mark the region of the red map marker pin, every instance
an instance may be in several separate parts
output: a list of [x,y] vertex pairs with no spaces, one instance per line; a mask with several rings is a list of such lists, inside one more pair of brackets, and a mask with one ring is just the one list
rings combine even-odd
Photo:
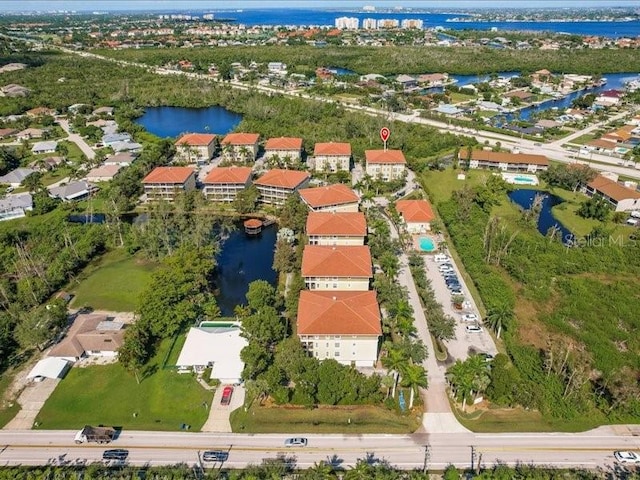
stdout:
[[382,140],[382,141],[386,143],[388,140],[390,136],[390,131],[388,127],[382,127],[380,130],[380,137]]

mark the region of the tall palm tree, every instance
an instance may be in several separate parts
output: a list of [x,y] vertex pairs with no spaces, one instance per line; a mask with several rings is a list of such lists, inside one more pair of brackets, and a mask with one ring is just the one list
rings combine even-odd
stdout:
[[323,480],[332,479],[336,478],[332,466],[328,463],[324,461],[320,461],[319,463],[316,463],[301,474],[300,480]]
[[415,393],[419,387],[426,388],[428,387],[428,381],[426,371],[421,365],[410,364],[404,367],[402,385],[406,387],[410,388],[410,394],[409,409],[413,408]]
[[455,364],[450,367],[447,371],[446,377],[450,384],[456,398],[462,398],[463,411],[466,411],[466,404],[467,400],[471,395],[474,389],[473,376],[471,373],[467,363],[457,360]]
[[489,366],[484,357],[480,355],[472,355],[465,361],[469,374],[472,378],[473,392],[472,392],[474,399],[477,398],[478,394],[484,392],[490,383],[489,370]]
[[497,338],[499,338],[503,329],[508,329],[511,322],[515,317],[512,307],[506,303],[500,305],[489,310],[488,314],[485,320],[485,324],[495,331]]
[[392,393],[392,397],[395,397],[398,382],[400,377],[400,373],[408,362],[406,351],[400,349],[392,343],[388,342],[384,342],[387,350],[387,355],[381,359],[383,366],[392,372],[395,378]]
[[363,459],[358,459],[356,465],[346,472],[344,476],[344,480],[369,480],[374,477],[374,468],[367,460]]

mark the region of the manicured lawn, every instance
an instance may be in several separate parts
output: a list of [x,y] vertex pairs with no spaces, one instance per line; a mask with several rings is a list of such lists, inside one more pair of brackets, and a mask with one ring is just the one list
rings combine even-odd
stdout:
[[574,144],[583,145],[597,138],[597,136],[592,134],[587,134],[580,136],[572,140],[571,141],[570,143]]
[[475,432],[482,433],[527,432],[551,432],[555,431],[568,432],[578,432],[591,429],[603,423],[602,419],[586,416],[580,420],[572,421],[543,417],[538,411],[526,410],[519,408],[491,409],[478,411],[471,413],[464,413],[452,406],[453,412],[462,425]]
[[123,250],[115,250],[104,255],[99,259],[88,266],[83,272],[80,279],[69,287],[75,296],[72,303],[73,308],[80,308],[84,306],[90,306],[96,309],[100,309],[116,311],[133,311],[136,307],[139,293],[148,285],[152,273],[157,265],[145,261],[139,257],[129,255]]
[[476,98],[476,96],[472,95],[467,95],[462,93],[456,92],[449,92],[449,96],[451,100],[451,103],[455,104],[459,103],[477,99]]
[[246,413],[242,407],[231,413],[231,424],[234,432],[243,433],[333,433],[392,433],[401,434],[414,432],[420,426],[420,420],[414,415],[403,416],[383,407],[362,406],[322,407],[311,409],[300,407],[266,407],[252,406]]
[[93,425],[100,424],[118,426],[128,430],[179,430],[183,423],[191,426],[191,430],[198,431],[206,420],[214,394],[203,389],[190,374],[179,374],[172,370],[162,369],[161,364],[172,340],[164,340],[156,355],[146,367],[147,375],[143,375],[142,382],[138,384],[134,375],[128,372],[119,364],[114,364],[82,368],[74,367],[60,383],[40,412],[36,420],[42,429],[76,429],[86,424]]
[[466,172],[466,180],[457,180],[457,173],[463,170],[455,171],[449,167],[443,171],[436,171],[436,170],[424,172],[421,176],[422,184],[430,195],[430,199],[432,203],[437,204],[450,198],[453,191],[463,188],[465,184],[471,187],[479,184],[492,173],[488,171],[478,170],[471,170]]

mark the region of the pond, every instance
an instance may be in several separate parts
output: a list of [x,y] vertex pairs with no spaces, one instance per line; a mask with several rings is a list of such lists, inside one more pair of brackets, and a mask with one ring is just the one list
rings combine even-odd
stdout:
[[149,132],[161,138],[170,137],[177,137],[184,133],[190,132],[197,133],[204,133],[208,132],[223,135],[233,130],[242,120],[242,115],[228,110],[220,106],[212,106],[205,108],[188,108],[164,106],[160,107],[147,107],[143,115],[134,121],[142,126]]
[[554,195],[534,189],[516,189],[508,194],[509,199],[524,209],[529,209],[533,203],[536,194],[540,193],[544,195],[542,206],[537,226],[538,231],[543,235],[546,236],[549,229],[555,226],[559,229],[564,244],[572,243],[574,235],[558,221],[554,217],[552,213],[552,207],[563,202],[562,199]]
[[247,235],[241,226],[234,230],[223,243],[221,251],[217,258],[218,265],[213,280],[219,292],[216,298],[223,316],[229,317],[233,316],[235,305],[246,304],[245,296],[250,283],[255,280],[265,280],[275,286],[277,279],[277,272],[272,269],[277,228],[273,225],[263,229],[259,235]]

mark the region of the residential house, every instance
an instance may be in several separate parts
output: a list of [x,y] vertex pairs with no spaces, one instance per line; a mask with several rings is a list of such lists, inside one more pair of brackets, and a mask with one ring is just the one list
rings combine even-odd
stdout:
[[265,145],[265,158],[270,159],[274,157],[277,157],[282,160],[288,159],[290,161],[297,161],[301,160],[303,139],[296,137],[282,137],[278,138],[270,138]]
[[59,198],[64,201],[82,200],[98,189],[96,187],[85,180],[81,180],[77,181],[55,187],[49,187],[49,195],[54,198]]
[[10,220],[25,217],[27,211],[31,211],[33,208],[33,199],[30,193],[22,193],[18,194],[8,195],[5,197],[0,199],[0,221]]
[[295,192],[307,186],[311,177],[308,172],[293,170],[273,169],[268,171],[262,176],[254,182],[260,193],[260,201],[263,203],[278,205],[283,205],[287,198]]
[[398,150],[366,150],[365,155],[366,173],[375,179],[379,179],[385,181],[396,180],[404,178],[406,171],[406,160],[402,151]]
[[117,141],[119,142],[114,142],[110,144],[111,147],[116,153],[125,152],[137,153],[141,151],[143,147],[142,145],[136,142],[128,141]]
[[64,163],[64,158],[57,156],[53,156],[35,160],[29,163],[28,167],[38,171],[50,171],[56,168]]
[[213,158],[216,147],[216,134],[190,133],[184,135],[175,143],[176,151],[175,160],[181,160],[189,163],[206,164]]
[[396,76],[395,81],[396,83],[400,84],[405,92],[413,90],[417,88],[417,81],[414,77],[404,74]]
[[256,159],[258,151],[259,134],[249,133],[229,133],[221,142],[223,160],[228,161],[252,162]]
[[106,107],[100,107],[94,110],[93,110],[92,114],[95,115],[105,115],[112,116],[114,112],[114,107],[104,106]]
[[513,102],[512,98],[517,98],[519,101],[527,103],[532,101],[533,95],[531,92],[520,90],[516,90],[518,91],[512,91],[505,94],[504,93],[504,97],[509,99]]
[[548,158],[542,155],[518,153],[496,152],[485,150],[472,150],[470,160],[467,151],[461,151],[458,158],[462,161],[469,161],[469,168],[495,168],[504,171],[527,172],[535,173],[548,168],[549,164]]
[[422,85],[426,87],[440,87],[444,85],[448,81],[449,77],[447,73],[433,73],[431,74],[425,74],[417,76],[417,84]]
[[132,141],[131,135],[126,132],[120,132],[116,133],[109,133],[102,136],[102,142],[106,147],[110,147],[115,144],[122,142],[128,142]]
[[116,357],[119,349],[124,341],[124,324],[120,322],[109,320],[107,316],[102,314],[81,314],[77,316],[64,339],[50,350],[47,356],[65,359],[74,362],[89,356],[106,357]]
[[103,165],[89,171],[85,177],[89,182],[99,182],[108,181],[112,180],[123,167],[120,165]]
[[28,140],[36,138],[42,138],[44,134],[44,130],[35,128],[28,128],[23,130],[16,134],[16,138],[20,141],[24,140]]
[[618,145],[615,141],[611,141],[602,139],[595,139],[588,142],[584,147],[588,150],[599,152],[605,154],[610,154],[614,153]]
[[157,167],[146,176],[143,180],[144,190],[148,200],[160,200],[173,201],[179,193],[196,189],[195,170],[189,167],[181,167],[171,166],[169,167]]
[[38,142],[34,144],[31,150],[33,154],[55,153],[57,145],[57,141],[48,141]]
[[36,118],[44,116],[53,116],[57,115],[55,110],[44,107],[37,107],[27,111],[26,114],[27,116],[32,118]]
[[364,213],[360,212],[319,212],[311,211],[308,215],[305,230],[310,245],[364,245],[365,238],[367,234],[367,227]]
[[121,152],[110,156],[105,159],[104,165],[119,165],[125,167],[130,166],[136,158],[136,154],[129,152]]
[[454,105],[446,104],[439,104],[434,110],[435,112],[454,117],[460,117],[465,111],[459,108]]
[[594,102],[595,105],[601,105],[599,106],[609,107],[617,105],[622,101],[623,92],[619,90],[615,90],[611,89],[599,93]]
[[627,211],[640,210],[640,191],[629,188],[612,179],[602,175],[598,175],[584,187],[584,191],[588,196],[599,195],[605,198],[616,212],[621,211]]
[[7,184],[15,188],[16,187],[20,186],[24,179],[28,176],[37,171],[30,168],[18,168],[11,171],[3,176],[0,176],[0,184]]
[[431,205],[427,200],[398,200],[395,206],[396,210],[400,215],[407,231],[412,234],[425,233],[431,229],[430,224],[436,218]]
[[382,335],[380,308],[374,291],[353,292],[343,291],[302,291],[300,294],[297,313],[297,334],[305,350],[312,356],[320,360],[332,358],[342,364],[358,367],[375,367],[377,360],[380,339]]
[[0,139],[3,139],[11,137],[17,134],[18,130],[17,129],[9,128],[1,128],[0,131]]
[[299,192],[301,198],[311,211],[318,212],[318,211],[341,212],[357,212],[359,205],[359,198],[355,191],[343,184],[333,184],[325,186],[301,189]]
[[204,180],[204,186],[203,193],[208,200],[223,202],[232,202],[236,197],[237,193],[247,188],[251,185],[251,180],[252,170],[250,167],[233,166],[229,167],[223,167],[213,168]]
[[315,172],[325,172],[350,171],[351,153],[352,155],[350,143],[340,143],[331,142],[327,143],[316,143],[314,148]]
[[629,141],[633,136],[633,131],[636,127],[633,125],[626,125],[612,132],[602,135],[603,140],[611,141],[617,143],[625,143]]
[[311,290],[338,290],[361,291],[369,290],[370,281],[373,276],[371,256],[369,246],[332,246],[308,245],[304,247],[301,269],[301,273],[305,280],[305,287]]

